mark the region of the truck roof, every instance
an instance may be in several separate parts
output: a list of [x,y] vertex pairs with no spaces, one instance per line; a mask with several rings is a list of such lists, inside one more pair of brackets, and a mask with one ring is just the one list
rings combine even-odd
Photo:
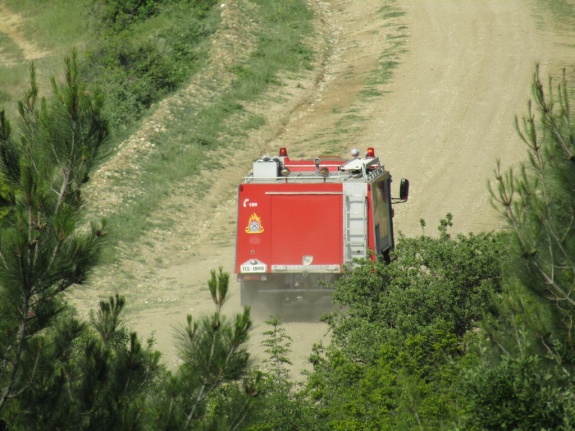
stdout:
[[260,183],[281,181],[287,183],[316,182],[371,182],[385,173],[384,167],[378,157],[372,156],[373,152],[364,158],[354,157],[347,159],[331,156],[323,156],[310,159],[293,160],[289,158],[286,151],[282,149],[279,156],[265,156],[258,160],[254,161],[251,173],[243,179],[247,183],[256,182]]

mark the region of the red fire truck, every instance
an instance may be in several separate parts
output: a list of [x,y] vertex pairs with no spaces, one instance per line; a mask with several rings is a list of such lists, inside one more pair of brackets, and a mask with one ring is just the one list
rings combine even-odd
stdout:
[[[264,157],[254,162],[252,171],[239,186],[238,198],[237,235],[235,270],[240,282],[242,305],[255,305],[262,302],[264,296],[275,296],[278,303],[304,299],[311,302],[332,294],[328,284],[342,274],[346,266],[352,265],[355,258],[382,258],[387,260],[394,245],[392,200],[390,193],[391,176],[370,147],[362,158],[357,149],[352,150],[351,158],[326,157],[304,160],[290,160],[286,148],[281,148],[277,157]],[[399,197],[393,201],[407,201],[409,182],[402,178]]]

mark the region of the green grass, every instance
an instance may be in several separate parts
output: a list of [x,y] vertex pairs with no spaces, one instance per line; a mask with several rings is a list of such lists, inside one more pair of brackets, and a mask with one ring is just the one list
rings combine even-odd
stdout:
[[[155,136],[153,142],[158,148],[158,156],[151,159],[141,170],[145,173],[139,178],[142,182],[139,188],[144,192],[134,201],[125,203],[120,213],[110,217],[111,232],[122,232],[121,240],[126,242],[135,241],[152,226],[145,218],[161,205],[166,196],[171,184],[176,184],[186,178],[193,177],[201,167],[211,166],[213,170],[218,166],[216,160],[210,160],[209,156],[215,149],[225,146],[230,148],[243,145],[242,140],[248,130],[260,127],[266,122],[264,117],[247,111],[243,104],[261,97],[269,87],[281,85],[280,74],[288,72],[296,72],[309,69],[313,55],[311,48],[306,45],[305,40],[312,32],[311,20],[313,16],[303,0],[290,0],[279,2],[267,0],[256,0],[257,9],[251,11],[251,18],[259,27],[256,50],[247,61],[234,67],[235,80],[232,86],[222,93],[214,93],[214,98],[198,106],[190,103],[173,112],[174,118],[166,123],[166,132]],[[200,187],[194,192],[197,199],[201,198],[203,191],[210,186],[207,182],[205,187]]]
[[93,22],[89,14],[89,5],[93,2],[89,0],[58,0],[48,1],[26,0],[6,0],[9,9],[22,15],[25,19],[23,30],[24,35],[31,40],[41,48],[60,53],[67,53],[74,47],[78,47],[86,44],[86,34],[91,33],[89,29]]
[[[379,12],[387,33],[386,37],[389,47],[378,60],[376,66],[367,78],[364,87],[358,92],[358,101],[346,109],[334,108],[331,112],[342,116],[335,124],[334,131],[318,145],[327,152],[334,152],[344,148],[348,140],[345,135],[359,132],[367,118],[357,115],[357,104],[368,103],[385,96],[386,92],[382,89],[382,85],[390,82],[404,52],[407,39],[407,28],[400,19],[406,14],[398,4],[397,0],[386,0]],[[350,71],[345,74],[352,77],[354,71],[350,66]]]
[[[38,79],[41,91],[49,90],[49,79],[53,76],[58,77],[63,70],[63,57],[70,53],[73,47],[83,47],[87,42],[86,37],[91,21],[86,12],[91,0],[57,0],[50,1],[24,0],[6,0],[5,4],[12,11],[19,14],[23,19],[21,30],[26,39],[34,42],[34,47],[42,52],[43,56],[35,61],[38,72]],[[4,55],[15,60],[14,64],[6,66],[0,66],[0,92],[3,96],[0,101],[10,115],[14,114],[16,103],[28,87],[29,65],[22,52],[11,39],[4,35],[0,35],[0,47]]]
[[22,67],[0,67],[0,93],[4,95],[0,99],[0,103],[4,104],[4,107],[8,109],[12,108],[15,112],[16,104],[11,102],[18,99],[21,95],[24,87],[22,80],[23,75],[28,75],[28,68]]
[[570,0],[533,0],[534,7],[545,15],[540,20],[541,27],[545,28],[551,25],[552,26],[558,27],[565,31],[573,32],[573,23],[575,19],[575,8],[573,2]]
[[0,46],[2,49],[1,53],[3,58],[13,62],[23,62],[24,58],[21,50],[16,43],[14,43],[12,39],[5,34],[0,33]]
[[248,113],[248,115],[246,119],[240,124],[240,129],[250,130],[259,128],[266,124],[266,118],[263,116],[259,114]]
[[385,93],[373,87],[369,87],[364,89],[359,92],[359,97],[363,99],[373,99],[381,97],[381,96]]

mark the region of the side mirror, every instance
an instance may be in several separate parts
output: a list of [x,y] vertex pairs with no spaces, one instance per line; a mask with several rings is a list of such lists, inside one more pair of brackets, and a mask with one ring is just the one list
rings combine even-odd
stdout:
[[409,192],[409,180],[404,178],[402,178],[400,182],[400,199],[405,202],[408,200]]

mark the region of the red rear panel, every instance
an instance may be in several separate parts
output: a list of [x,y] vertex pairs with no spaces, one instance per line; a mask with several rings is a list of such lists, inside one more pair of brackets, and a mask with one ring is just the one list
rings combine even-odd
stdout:
[[341,264],[343,258],[342,235],[342,195],[324,195],[320,194],[304,195],[271,195],[272,234],[273,246],[271,250],[271,256],[273,264],[288,265],[302,265],[305,256],[309,264],[318,265]]
[[319,183],[315,184],[278,184],[242,184],[239,189],[236,265],[236,273],[270,273],[274,265],[292,267],[305,265],[312,273],[315,265],[343,265],[343,207],[342,188],[340,184]]
[[[267,273],[271,268],[269,264],[271,250],[271,233],[270,218],[271,212],[269,196],[265,194],[267,187],[263,184],[243,184],[239,186],[238,201],[238,211],[236,244],[236,273]],[[242,271],[242,264],[245,270]]]

